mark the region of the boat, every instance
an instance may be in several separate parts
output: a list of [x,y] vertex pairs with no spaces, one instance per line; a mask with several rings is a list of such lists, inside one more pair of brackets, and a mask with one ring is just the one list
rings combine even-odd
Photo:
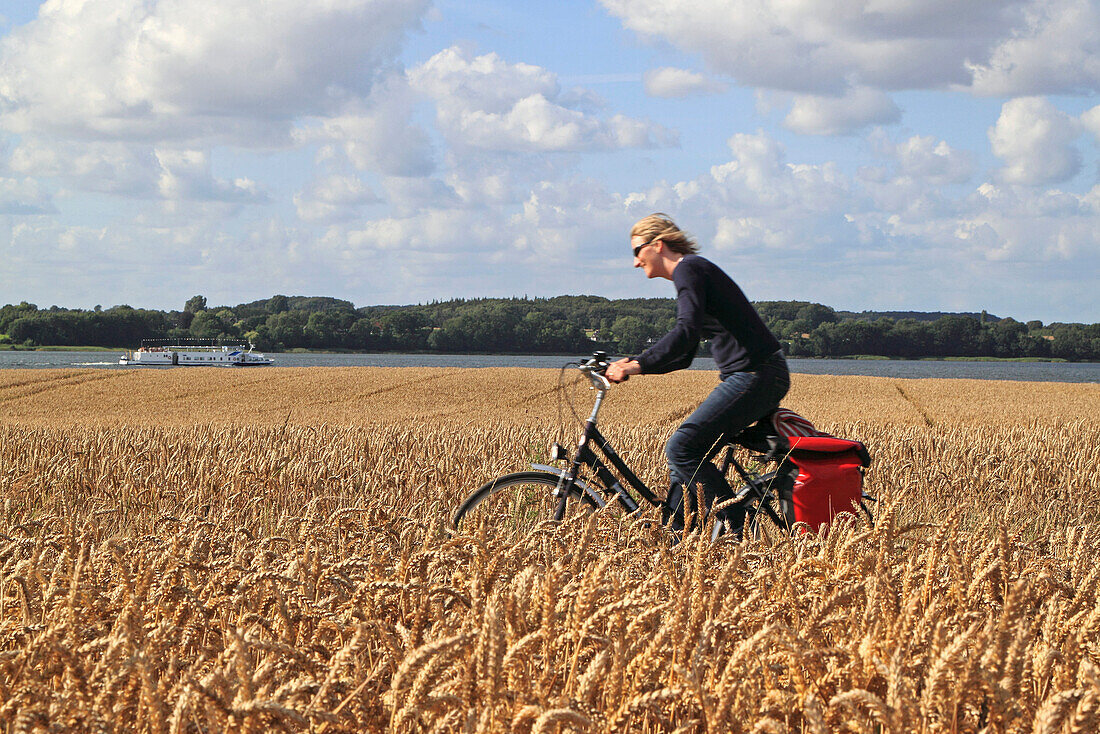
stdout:
[[143,340],[140,349],[129,351],[120,356],[118,364],[126,366],[208,366],[241,367],[266,366],[274,364],[274,360],[261,353],[254,352],[252,344],[231,346],[213,343],[199,344],[161,344],[153,340]]

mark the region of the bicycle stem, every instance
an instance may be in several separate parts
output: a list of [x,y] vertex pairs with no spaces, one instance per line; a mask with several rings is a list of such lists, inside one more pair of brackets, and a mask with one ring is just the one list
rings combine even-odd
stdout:
[[596,399],[588,421],[594,425],[597,420],[597,416],[603,401],[611,384],[604,375],[589,368],[581,367],[582,371],[586,373],[593,387],[597,392]]

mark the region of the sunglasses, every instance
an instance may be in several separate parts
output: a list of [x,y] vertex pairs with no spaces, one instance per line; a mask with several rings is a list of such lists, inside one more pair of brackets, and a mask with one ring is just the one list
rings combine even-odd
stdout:
[[637,258],[641,250],[646,247],[655,243],[657,239],[650,241],[632,248],[634,258]]

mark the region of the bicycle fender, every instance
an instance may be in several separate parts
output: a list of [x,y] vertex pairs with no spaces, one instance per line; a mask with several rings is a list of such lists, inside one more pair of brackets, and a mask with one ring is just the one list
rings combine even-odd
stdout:
[[[581,480],[575,478],[573,482],[574,487],[578,489],[584,493],[595,503],[598,508],[603,508],[606,504],[604,498]],[[563,469],[543,464],[532,464],[531,468],[535,470],[542,471],[561,477],[567,472]]]

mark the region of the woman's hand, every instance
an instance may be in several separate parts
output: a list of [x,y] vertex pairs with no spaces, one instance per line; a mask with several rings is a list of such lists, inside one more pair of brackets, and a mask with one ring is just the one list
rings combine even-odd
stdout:
[[638,362],[627,358],[610,363],[605,373],[605,377],[612,383],[618,383],[625,382],[630,375],[641,374],[641,367]]

